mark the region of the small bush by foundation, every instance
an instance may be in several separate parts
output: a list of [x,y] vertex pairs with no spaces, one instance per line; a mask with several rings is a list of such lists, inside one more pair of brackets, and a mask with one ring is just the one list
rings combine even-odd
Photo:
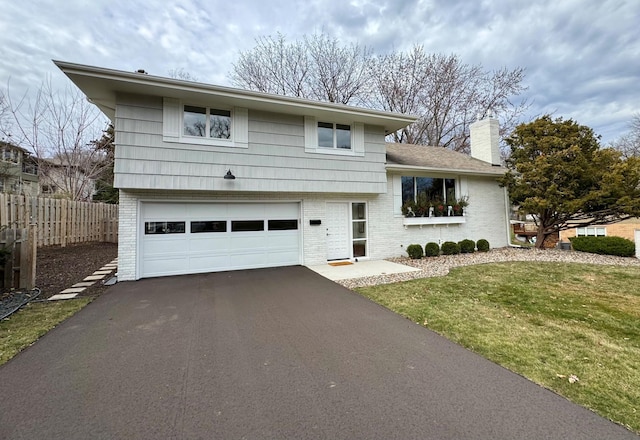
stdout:
[[417,244],[412,244],[408,246],[407,247],[407,253],[411,259],[421,259],[423,255],[423,249],[421,245]]
[[460,253],[460,245],[457,243],[449,241],[447,241],[442,244],[442,253],[445,255],[455,255]]
[[425,256],[430,257],[434,257],[439,255],[440,253],[440,248],[438,244],[434,242],[430,242],[425,245]]
[[489,242],[485,239],[481,239],[477,241],[476,245],[479,252],[487,252],[490,250],[490,246]]
[[468,239],[464,239],[458,243],[460,247],[460,252],[463,253],[474,253],[475,251],[476,243],[472,240]]

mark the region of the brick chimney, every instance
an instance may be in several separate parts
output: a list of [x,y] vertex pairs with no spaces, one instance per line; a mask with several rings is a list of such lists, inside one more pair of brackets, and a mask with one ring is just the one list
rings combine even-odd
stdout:
[[470,125],[470,133],[471,155],[472,157],[494,165],[501,165],[499,142],[499,124],[498,120],[490,115],[484,119],[478,120]]

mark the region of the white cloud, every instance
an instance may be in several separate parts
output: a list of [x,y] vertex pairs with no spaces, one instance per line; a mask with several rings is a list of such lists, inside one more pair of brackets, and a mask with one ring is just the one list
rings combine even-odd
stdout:
[[571,117],[603,134],[607,141],[621,133],[634,112],[639,112],[640,92],[637,85],[640,81],[640,33],[637,24],[640,13],[640,2],[608,0],[598,2],[543,0],[532,2],[505,0],[463,1],[437,0],[353,0],[346,2],[323,0],[251,0],[243,2],[182,0],[175,2],[128,0],[95,0],[89,3],[84,0],[33,0],[28,2],[5,2],[0,20],[0,44],[4,56],[0,68],[0,83],[5,84],[10,76],[12,90],[18,94],[34,89],[49,74],[56,85],[64,86],[69,81],[50,63],[52,58],[130,71],[141,68],[158,75],[167,75],[170,69],[182,68],[202,81],[228,85],[227,75],[239,51],[252,48],[256,38],[281,32],[291,40],[318,31],[324,31],[346,43],[356,41],[373,47],[376,52],[407,49],[416,43],[424,45],[426,51],[458,54],[466,63],[480,63],[487,68],[525,67],[527,71],[528,96],[535,99],[531,116],[554,110],[556,116]]

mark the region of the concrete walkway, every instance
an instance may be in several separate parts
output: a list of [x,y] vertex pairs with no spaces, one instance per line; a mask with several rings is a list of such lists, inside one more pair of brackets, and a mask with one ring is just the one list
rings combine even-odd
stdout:
[[308,266],[307,267],[317,273],[333,281],[358,278],[377,276],[420,271],[420,269],[384,260],[376,260],[374,261],[362,261],[349,264],[343,264],[335,265],[327,264]]
[[0,368],[0,438],[4,440],[145,439],[419,439],[423,440],[476,439],[639,439],[636,435],[468,351],[299,265],[294,267],[170,277],[118,283],[93,302]]

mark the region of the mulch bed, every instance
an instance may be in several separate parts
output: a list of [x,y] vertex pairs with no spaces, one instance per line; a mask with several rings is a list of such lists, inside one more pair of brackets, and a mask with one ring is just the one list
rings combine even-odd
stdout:
[[[0,291],[0,317],[12,312],[16,308],[35,297],[39,300],[46,299],[77,283],[117,257],[117,244],[109,243],[85,243],[70,245],[65,247],[55,246],[44,247],[37,250],[36,287],[40,289],[39,295],[36,291]],[[77,296],[96,296],[108,288],[101,281],[97,281],[94,285],[89,287]],[[107,276],[103,281],[108,280],[111,276]]]
[[[117,243],[84,243],[71,245],[65,247],[53,246],[39,248],[37,253],[36,285],[42,292],[39,299],[46,299],[77,283],[117,257]],[[99,294],[107,288],[102,282],[98,281],[78,296],[94,296]],[[104,281],[111,277],[107,276]]]

